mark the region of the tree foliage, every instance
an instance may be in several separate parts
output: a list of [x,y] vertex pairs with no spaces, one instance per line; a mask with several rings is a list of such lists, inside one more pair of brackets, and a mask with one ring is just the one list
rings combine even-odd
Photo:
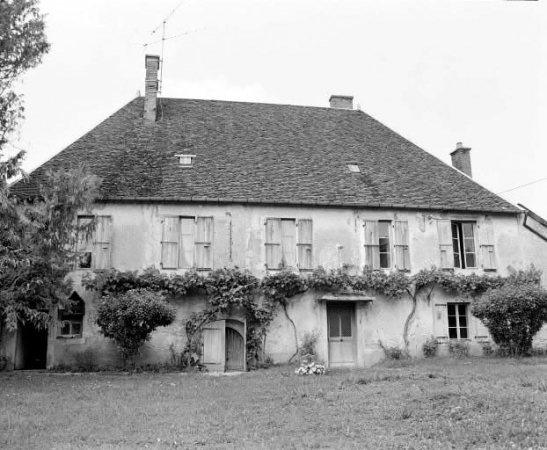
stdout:
[[41,199],[32,203],[18,202],[13,198],[1,205],[0,238],[0,318],[4,319],[8,329],[15,329],[19,320],[32,322],[38,327],[45,327],[49,321],[48,310],[57,302],[65,302],[72,283],[65,277],[72,269],[76,255],[74,251],[78,232],[91,232],[92,230],[78,229],[77,216],[79,212],[89,210],[97,195],[101,180],[89,173],[84,166],[72,169],[46,173],[45,179],[41,187]]
[[103,335],[114,340],[120,349],[125,367],[128,362],[132,363],[140,348],[151,337],[151,333],[159,327],[171,324],[175,318],[175,310],[165,301],[164,296],[160,293],[144,289],[134,289],[118,295],[109,294],[102,298],[98,308],[96,321]]
[[536,278],[533,273],[521,271],[510,276],[508,282],[501,287],[489,290],[472,304],[471,311],[473,315],[483,321],[495,341],[503,351],[512,356],[528,355],[531,351],[533,338],[547,321],[547,291],[541,287],[535,282]]
[[[5,145],[23,117],[24,110],[21,96],[15,93],[15,85],[21,75],[41,62],[43,55],[49,51],[50,46],[46,39],[44,17],[40,14],[37,0],[2,0],[0,4],[0,156]],[[8,165],[15,163],[21,159],[22,153],[8,161]],[[4,172],[6,168],[2,168],[0,174]]]

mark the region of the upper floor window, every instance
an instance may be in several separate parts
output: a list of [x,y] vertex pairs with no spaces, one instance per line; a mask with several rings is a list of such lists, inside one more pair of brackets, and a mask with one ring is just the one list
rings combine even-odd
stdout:
[[302,270],[308,270],[313,269],[312,248],[312,221],[308,219],[285,219],[271,218],[266,220],[266,236],[265,240],[266,254],[266,267],[269,269],[277,269],[282,266],[291,267],[297,267]]
[[452,243],[453,249],[454,267],[459,268],[473,268],[477,267],[477,261],[475,245],[475,223],[471,222],[462,222],[452,221],[451,225]]
[[365,244],[365,265],[373,269],[390,269],[395,268],[399,270],[410,270],[408,223],[407,221],[375,221],[367,220],[364,222]]
[[195,268],[199,270],[208,270],[212,269],[213,261],[212,249],[213,217],[186,217],[174,216],[163,218],[163,224],[161,264],[163,269],[191,268]]
[[105,269],[109,269],[111,265],[111,248],[112,218],[109,216],[78,216],[77,221],[78,230],[77,245],[77,255],[76,268],[83,269],[94,269],[98,270]]

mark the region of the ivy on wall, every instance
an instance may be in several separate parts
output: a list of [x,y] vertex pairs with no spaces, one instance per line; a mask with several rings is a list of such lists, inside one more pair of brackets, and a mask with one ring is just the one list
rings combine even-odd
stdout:
[[498,288],[508,283],[539,282],[541,273],[532,266],[528,271],[510,271],[510,275],[505,277],[482,274],[459,274],[435,268],[423,269],[413,275],[398,271],[386,272],[365,268],[361,274],[351,275],[346,268],[327,271],[320,266],[309,275],[302,275],[285,268],[267,275],[260,281],[248,271],[235,268],[217,269],[204,276],[196,271],[189,271],[181,275],[177,274],[167,275],[154,268],[148,268],[141,273],[129,271],[121,272],[114,269],[84,275],[82,282],[86,289],[97,290],[103,296],[121,294],[132,289],[146,289],[161,292],[168,296],[177,297],[199,294],[208,296],[208,306],[204,310],[192,314],[186,322],[187,345],[185,351],[188,365],[199,347],[199,334],[203,325],[237,309],[244,310],[248,324],[246,338],[248,359],[263,360],[267,329],[280,307],[292,326],[295,340],[295,353],[291,356],[290,361],[299,353],[297,328],[287,311],[289,299],[310,289],[325,292],[356,291],[372,292],[390,299],[398,299],[409,296],[413,304],[404,326],[403,338],[407,352],[409,344],[408,335],[420,296],[428,301],[434,289],[438,287],[444,291],[473,299],[494,288]]

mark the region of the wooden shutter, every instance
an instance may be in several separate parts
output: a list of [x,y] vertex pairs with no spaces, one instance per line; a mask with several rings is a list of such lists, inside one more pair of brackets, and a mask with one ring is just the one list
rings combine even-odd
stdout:
[[410,270],[409,242],[408,221],[395,221],[394,225],[395,231],[395,262],[397,270]]
[[448,329],[447,304],[435,304],[434,307],[434,334],[437,339],[448,339]]
[[278,269],[281,262],[281,219],[267,219],[266,222],[265,250],[266,250],[266,266],[270,269]]
[[191,268],[195,267],[194,263],[195,231],[195,219],[192,217],[182,217],[180,220],[180,239],[179,262],[179,268]]
[[312,250],[312,220],[306,219],[299,219],[298,222],[298,245],[297,243],[298,251],[298,265],[299,269],[313,269]]
[[93,226],[94,216],[79,216],[77,219],[77,236],[76,251],[78,255],[76,262],[76,268],[92,268],[94,247],[93,230]]
[[225,372],[225,320],[219,320],[205,325],[202,330],[203,346],[203,363],[210,372]]
[[439,241],[440,253],[440,267],[443,269],[450,269],[454,268],[454,261],[453,248],[452,237],[451,220],[438,220],[437,223]]
[[493,227],[492,222],[488,221],[484,221],[480,226],[480,244],[482,260],[482,265],[484,270],[496,270],[497,267],[494,246],[494,238]]
[[198,217],[196,220],[196,226],[197,230],[196,235],[195,249],[196,253],[196,267],[199,269],[212,269],[212,237],[213,217]]
[[295,220],[291,219],[282,219],[281,222],[282,253],[282,257],[284,262],[287,267],[296,267],[296,233]]
[[174,269],[178,268],[179,232],[180,234],[180,221],[179,217],[164,217],[163,222],[162,242],[161,240],[162,248],[161,263],[163,269]]
[[365,263],[369,268],[376,269],[380,269],[379,246],[379,230],[377,221],[364,221],[365,245]]
[[490,335],[488,329],[481,320],[475,317],[474,316],[472,320],[475,322],[475,339],[485,340],[489,340],[490,339]]
[[95,233],[93,257],[93,265],[94,269],[109,269],[111,266],[111,250],[112,218],[109,216],[97,216],[96,219]]

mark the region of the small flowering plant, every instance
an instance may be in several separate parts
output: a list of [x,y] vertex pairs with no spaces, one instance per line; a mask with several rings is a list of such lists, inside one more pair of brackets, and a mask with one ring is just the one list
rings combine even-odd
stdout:
[[323,375],[326,370],[324,365],[318,364],[314,362],[306,363],[308,362],[303,362],[299,368],[295,370],[295,373],[302,376],[309,375]]

